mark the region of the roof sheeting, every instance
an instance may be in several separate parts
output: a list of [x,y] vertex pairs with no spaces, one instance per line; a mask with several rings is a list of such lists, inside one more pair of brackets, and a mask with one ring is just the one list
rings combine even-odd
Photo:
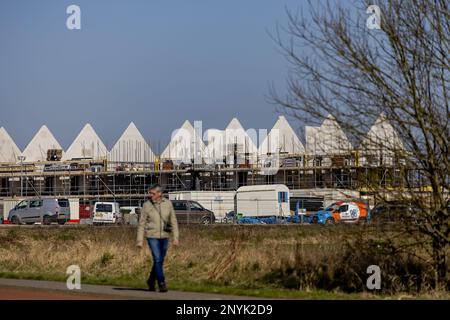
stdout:
[[171,140],[161,155],[161,159],[169,159],[177,161],[190,162],[193,158],[201,159],[205,155],[205,151],[206,147],[202,140],[202,139],[188,120],[186,120],[181,127],[173,132]]
[[109,153],[108,156],[109,161],[118,162],[127,162],[131,163],[142,162],[150,162],[154,160],[154,155],[150,147],[138,129],[132,121],[118,140]]
[[19,157],[21,153],[20,150],[15,143],[6,130],[2,126],[0,129],[0,162],[17,162]]
[[229,158],[228,162],[232,162],[232,158],[234,155],[235,146],[238,154],[242,155],[247,154],[251,157],[255,157],[258,151],[257,147],[253,141],[257,140],[257,135],[256,131],[250,133],[254,135],[253,139],[250,137],[249,132],[245,131],[238,119],[233,118],[228,125],[225,130],[211,129],[206,131],[206,138],[208,142],[207,148],[210,159],[221,160],[225,157]]
[[337,154],[346,153],[353,148],[346,135],[333,116],[329,115],[324,121],[320,127],[316,127],[306,126],[305,130],[306,142],[306,152],[309,154],[316,155]]
[[108,151],[106,147],[93,128],[90,124],[86,124],[75,139],[66,152],[62,160],[68,160],[78,158],[91,158],[97,160],[107,157]]
[[44,124],[29,143],[25,149],[22,154],[25,158],[25,162],[30,162],[47,161],[47,151],[50,149],[57,149],[64,150],[47,127]]
[[405,150],[404,146],[397,132],[394,128],[386,118],[384,114],[381,114],[377,119],[366,135],[362,140],[360,144],[360,149],[365,152],[382,151],[389,151],[393,152],[397,150]]
[[234,154],[234,146],[237,145],[237,152],[239,153],[256,154],[258,150],[254,142],[252,141],[257,140],[257,134],[255,130],[253,140],[249,135],[249,133],[245,131],[243,127],[237,118],[233,118],[228,125],[224,131],[224,135],[225,149],[226,155],[229,156]]
[[224,131],[223,130],[215,129],[210,129],[206,130],[205,135],[207,143],[207,154],[211,160],[223,160],[223,158],[225,154],[225,144],[223,140],[224,135]]
[[264,155],[268,153],[286,153],[291,155],[298,154],[302,154],[305,152],[305,148],[292,128],[284,116],[280,116],[274,126],[269,133],[264,139],[259,148],[259,154]]

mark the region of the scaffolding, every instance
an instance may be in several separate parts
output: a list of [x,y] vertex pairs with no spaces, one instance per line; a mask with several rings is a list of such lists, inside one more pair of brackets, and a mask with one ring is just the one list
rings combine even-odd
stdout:
[[244,185],[277,184],[284,184],[290,189],[328,188],[354,190],[368,194],[376,188],[390,189],[403,187],[404,177],[409,176],[416,183],[413,187],[423,187],[420,171],[414,168],[408,168],[401,159],[383,163],[368,162],[360,163],[357,152],[325,156],[279,154],[279,166],[274,174],[261,174],[264,170],[258,161],[253,164],[248,161],[211,165],[188,163],[174,164],[167,160],[162,161],[156,157],[153,162],[138,163],[124,162],[109,162],[106,158],[99,161],[88,160],[47,162],[20,164],[0,164],[0,198],[7,199],[52,196],[62,196],[70,198],[79,198],[81,202],[87,203],[98,200],[113,199],[130,205],[145,199],[148,186],[154,183],[160,183],[166,192],[177,191],[233,191]]

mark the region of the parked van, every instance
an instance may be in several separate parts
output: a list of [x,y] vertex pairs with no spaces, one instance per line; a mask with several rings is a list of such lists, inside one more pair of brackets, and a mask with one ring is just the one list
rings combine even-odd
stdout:
[[366,222],[369,218],[369,210],[367,204],[363,202],[357,201],[351,201],[353,202],[343,203],[334,213],[335,219],[341,222]]
[[362,201],[339,201],[334,203],[328,207],[313,214],[308,216],[308,218],[311,223],[326,224],[330,224],[338,222],[365,222],[370,220],[370,213],[369,209],[368,204]]
[[120,207],[118,202],[98,202],[94,204],[93,215],[93,224],[114,224],[123,222],[122,215],[120,211]]
[[33,224],[39,222],[45,225],[49,225],[53,222],[63,225],[70,219],[70,207],[69,200],[64,198],[40,198],[36,199],[28,199],[20,202],[9,212],[8,219],[12,224]]
[[238,189],[236,195],[236,211],[238,215],[242,215],[244,217],[261,217],[284,216],[290,216],[289,191],[288,187],[285,185],[257,185],[253,186],[243,186]]

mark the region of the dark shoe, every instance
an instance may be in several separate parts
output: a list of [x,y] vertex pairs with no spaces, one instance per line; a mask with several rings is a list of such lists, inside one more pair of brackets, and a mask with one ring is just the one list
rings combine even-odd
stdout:
[[160,283],[159,286],[159,292],[168,292],[168,291],[167,287],[165,283]]

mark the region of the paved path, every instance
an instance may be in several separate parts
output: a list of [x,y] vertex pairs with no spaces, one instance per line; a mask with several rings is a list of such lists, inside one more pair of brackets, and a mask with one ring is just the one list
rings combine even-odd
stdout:
[[61,282],[28,280],[4,279],[0,279],[0,300],[34,299],[43,300],[74,300],[85,299],[90,300],[99,299],[103,300],[120,299],[159,300],[233,300],[254,299],[261,300],[261,298],[255,298],[249,297],[218,294],[188,292],[174,291],[170,291],[166,293],[151,292],[141,289],[126,288],[113,286],[81,284],[81,290],[68,290],[65,283]]

